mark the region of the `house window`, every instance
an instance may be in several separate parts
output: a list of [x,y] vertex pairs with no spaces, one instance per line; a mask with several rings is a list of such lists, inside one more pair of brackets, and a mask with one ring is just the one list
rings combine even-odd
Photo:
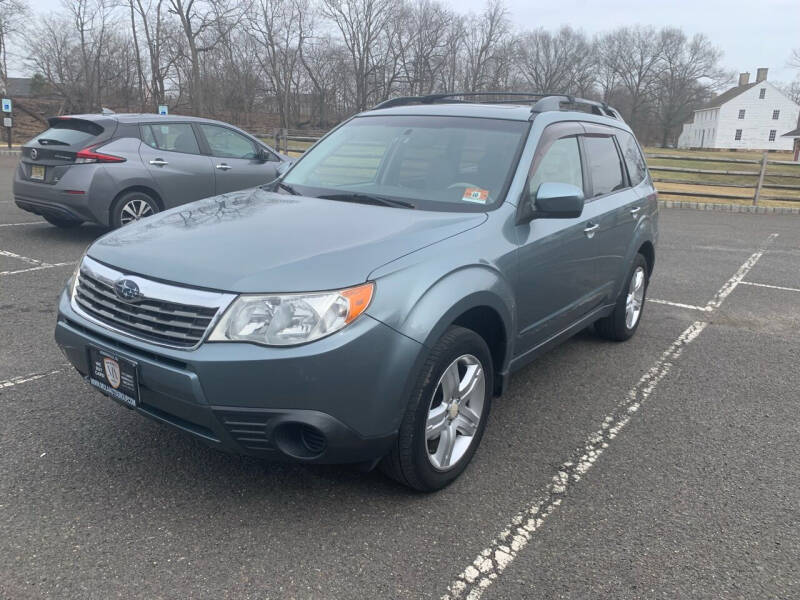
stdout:
[[738,112],[738,119],[743,120],[745,117],[745,113],[746,113],[745,109],[740,109]]
[[735,141],[740,141],[742,136],[742,129],[737,129],[735,132]]
[[765,97],[766,92],[766,88],[761,88],[759,94],[759,99],[764,99]]
[[770,130],[769,135],[769,141],[771,142],[775,141],[776,137],[777,130]]
[[776,110],[773,110],[772,117],[773,120],[778,120],[780,115],[780,110]]

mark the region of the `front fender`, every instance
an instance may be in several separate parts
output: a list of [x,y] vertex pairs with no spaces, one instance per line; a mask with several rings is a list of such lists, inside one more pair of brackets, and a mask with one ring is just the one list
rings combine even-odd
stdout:
[[381,321],[403,334],[431,348],[457,318],[471,309],[485,307],[492,309],[501,320],[504,330],[506,364],[496,365],[497,371],[504,371],[512,351],[515,327],[515,313],[514,295],[509,283],[498,270],[489,265],[480,264],[464,266],[432,281],[425,281],[424,277],[411,275],[404,270],[379,279],[375,303],[366,311],[373,317]]

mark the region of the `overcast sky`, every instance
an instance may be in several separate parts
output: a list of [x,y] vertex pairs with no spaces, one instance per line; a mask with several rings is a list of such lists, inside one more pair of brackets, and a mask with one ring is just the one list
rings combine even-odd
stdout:
[[[608,30],[621,25],[648,24],[658,27],[667,25],[680,27],[689,33],[704,33],[724,52],[723,61],[725,68],[736,72],[749,71],[753,80],[757,67],[769,67],[769,80],[788,82],[799,73],[786,66],[792,47],[800,47],[800,0],[512,0],[506,0],[514,24],[519,30],[541,26],[552,30],[566,23],[591,34]],[[485,4],[485,0],[446,0],[462,12],[479,12]],[[41,13],[59,8],[62,0],[38,0],[32,3],[34,10]]]

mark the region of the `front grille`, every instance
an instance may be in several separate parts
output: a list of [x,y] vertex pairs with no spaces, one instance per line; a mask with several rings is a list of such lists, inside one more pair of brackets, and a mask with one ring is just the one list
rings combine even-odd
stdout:
[[[209,307],[176,302],[144,292],[141,299],[129,303],[118,297],[114,290],[113,282],[124,275],[86,258],[81,269],[73,301],[81,311],[90,317],[117,330],[148,341],[179,348],[189,348],[197,346],[203,339],[223,303],[213,302],[214,298],[224,298],[223,294],[207,293],[212,298]],[[144,288],[146,282],[162,291],[173,288],[177,297],[185,289],[152,282],[138,278]],[[204,293],[190,289],[190,294],[197,295]]]

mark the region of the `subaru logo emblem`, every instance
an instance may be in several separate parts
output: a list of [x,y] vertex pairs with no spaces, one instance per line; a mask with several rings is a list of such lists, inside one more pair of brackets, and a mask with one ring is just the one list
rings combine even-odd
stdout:
[[130,279],[119,279],[114,284],[114,291],[117,296],[124,301],[128,302],[132,302],[138,299],[141,295],[139,287],[136,282]]
[[33,160],[37,160],[38,156],[38,151],[36,148],[32,148],[30,151],[30,158]]

